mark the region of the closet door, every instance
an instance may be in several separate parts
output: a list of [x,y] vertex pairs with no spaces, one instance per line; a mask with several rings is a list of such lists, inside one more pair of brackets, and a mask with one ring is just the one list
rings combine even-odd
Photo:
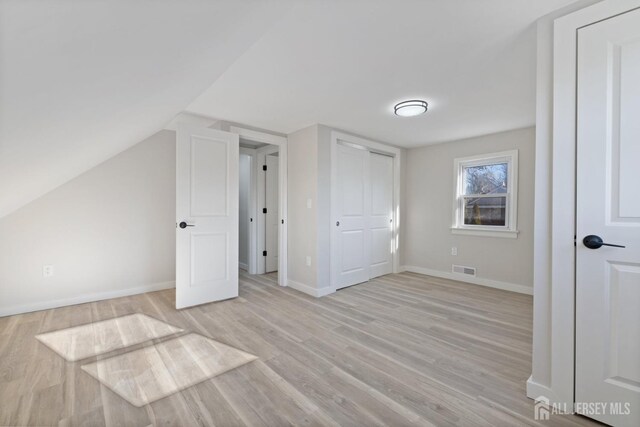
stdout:
[[337,148],[337,179],[335,203],[336,221],[334,225],[334,240],[335,244],[333,261],[334,265],[334,283],[338,289],[369,280],[369,256],[368,207],[370,203],[369,170],[369,151],[339,144]]
[[370,266],[370,279],[392,273],[392,252],[393,188],[393,157],[370,152],[370,189],[371,193],[370,202],[369,234]]

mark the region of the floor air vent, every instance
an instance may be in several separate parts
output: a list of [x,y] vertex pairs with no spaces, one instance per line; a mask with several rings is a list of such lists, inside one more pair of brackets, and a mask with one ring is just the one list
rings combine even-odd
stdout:
[[475,277],[476,275],[476,269],[472,267],[468,267],[459,265],[452,265],[452,272],[455,273],[470,275]]

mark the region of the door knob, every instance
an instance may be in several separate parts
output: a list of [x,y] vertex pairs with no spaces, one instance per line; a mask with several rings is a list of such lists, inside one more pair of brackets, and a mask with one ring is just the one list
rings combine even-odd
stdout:
[[625,248],[623,245],[611,244],[603,242],[602,238],[596,235],[588,235],[583,239],[583,243],[587,248],[592,249],[598,249],[603,246],[608,246],[612,247]]
[[187,227],[193,227],[196,225],[192,224],[187,224],[187,223],[183,221],[179,223],[179,227],[182,229],[185,229]]

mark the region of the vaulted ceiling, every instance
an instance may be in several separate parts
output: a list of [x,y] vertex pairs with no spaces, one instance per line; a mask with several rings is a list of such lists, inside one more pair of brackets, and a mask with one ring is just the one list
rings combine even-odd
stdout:
[[290,7],[290,2],[281,1],[191,0],[98,0],[86,1],[64,0],[0,0],[0,217],[73,178],[158,131],[212,84],[225,70],[264,34]]
[[[406,147],[444,141],[531,125],[534,121],[535,71],[535,19],[572,1],[568,0],[273,0],[92,0],[0,0],[0,218],[161,129],[181,110],[287,133],[315,123],[322,123]],[[396,101],[418,97],[430,102],[428,114],[410,120],[393,116],[391,108]]]

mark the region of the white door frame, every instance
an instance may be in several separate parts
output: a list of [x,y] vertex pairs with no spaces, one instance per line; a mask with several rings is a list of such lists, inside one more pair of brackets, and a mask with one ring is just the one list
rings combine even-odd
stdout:
[[581,28],[636,8],[640,8],[640,0],[606,0],[557,19],[554,24],[553,85],[553,127],[552,158],[559,160],[552,163],[552,179],[553,185],[551,215],[551,293],[550,303],[551,335],[550,381],[547,397],[558,403],[565,404],[568,410],[572,410],[574,405],[575,307],[575,250],[576,210],[575,206],[576,182],[576,132],[577,30]]
[[256,204],[256,183],[257,179],[256,168],[256,149],[240,147],[240,153],[251,157],[250,177],[249,181],[250,185],[249,197],[250,201],[249,206],[249,215],[252,220],[249,226],[249,243],[248,270],[248,274],[257,274],[257,254],[256,229],[257,217],[256,213],[257,209]]
[[[287,266],[287,232],[288,228],[287,213],[287,139],[288,138],[236,126],[230,126],[229,132],[240,135],[241,140],[245,140],[277,146],[275,151],[279,153],[279,202],[281,222],[278,240],[279,255],[278,278],[278,282],[280,286],[287,286],[287,279],[288,275]],[[253,252],[256,257],[260,251],[260,255],[256,264],[256,272],[251,274],[257,274],[264,273],[264,261],[262,258],[262,270],[259,269],[261,255],[261,251],[258,241],[258,235],[257,218],[261,215],[261,210],[257,204],[257,197],[255,197],[256,203],[255,209],[253,213],[254,223],[257,225],[252,230],[252,234],[255,238],[256,246]],[[268,147],[264,147],[265,150],[260,149],[256,149],[256,160],[254,169],[256,177],[261,177],[257,172],[258,164],[261,169],[263,163],[260,162],[260,155],[264,155]],[[256,189],[259,183],[256,178]],[[263,151],[261,154],[259,150]]]
[[386,155],[393,157],[394,178],[393,189],[393,217],[392,238],[394,251],[392,252],[393,262],[393,273],[399,273],[399,256],[398,252],[399,248],[400,214],[400,194],[401,160],[402,150],[399,148],[347,134],[339,131],[331,131],[331,145],[330,149],[331,155],[331,193],[330,242],[331,265],[330,284],[330,293],[337,291],[337,243],[335,233],[335,224],[338,219],[339,215],[337,211],[337,187],[339,184],[337,181],[337,167],[338,145],[341,142],[354,146],[363,148],[369,151]]

